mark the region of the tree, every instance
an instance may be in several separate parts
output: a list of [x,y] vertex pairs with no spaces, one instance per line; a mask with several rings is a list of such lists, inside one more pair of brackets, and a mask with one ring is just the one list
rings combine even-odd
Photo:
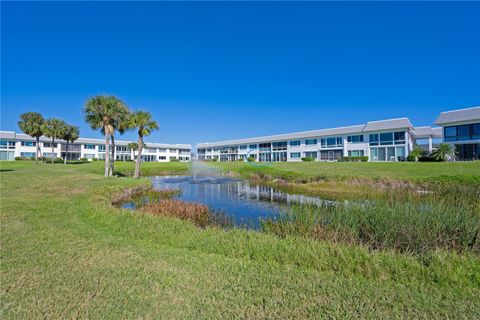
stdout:
[[51,142],[51,146],[52,150],[51,155],[51,162],[53,165],[54,161],[54,150],[55,140],[61,139],[63,137],[65,130],[67,126],[65,122],[63,120],[56,118],[49,118],[45,123],[43,127],[43,129],[45,136],[52,138]]
[[43,117],[40,113],[34,112],[27,112],[20,115],[20,120],[18,123],[18,125],[22,131],[36,139],[36,144],[35,163],[38,164],[38,155],[40,152],[40,145],[39,140],[43,133],[43,128],[45,121]]
[[438,161],[447,161],[449,157],[453,157],[455,153],[454,150],[453,145],[445,143],[440,143],[437,148],[432,154],[432,158]]
[[140,174],[140,167],[142,151],[144,145],[143,138],[146,136],[150,135],[152,131],[157,130],[159,127],[156,121],[153,120],[151,113],[143,111],[137,111],[130,115],[128,123],[128,127],[133,130],[137,129],[138,137],[138,149],[136,161],[135,171],[134,178],[139,178]]
[[124,109],[128,110],[121,100],[113,96],[99,95],[88,99],[84,107],[85,119],[90,125],[92,129],[100,129],[105,136],[105,165],[104,176],[107,177],[113,174],[113,169],[110,165],[110,140],[118,124],[119,119],[119,109],[123,110],[120,113],[123,113]]
[[69,148],[69,144],[70,142],[72,143],[76,141],[79,137],[79,128],[75,126],[73,126],[67,125],[63,134],[62,139],[66,141],[66,147],[65,152],[64,163],[66,166],[67,162]]
[[415,146],[412,151],[411,150],[408,156],[409,158],[415,160],[413,161],[418,162],[418,159],[424,154],[424,150],[419,146]]

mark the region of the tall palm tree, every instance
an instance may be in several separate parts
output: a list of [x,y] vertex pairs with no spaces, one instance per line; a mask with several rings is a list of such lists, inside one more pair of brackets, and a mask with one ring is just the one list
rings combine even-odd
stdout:
[[18,121],[18,125],[22,131],[36,139],[36,144],[35,163],[38,164],[38,155],[40,152],[40,146],[39,139],[43,134],[43,128],[45,121],[43,117],[40,113],[34,112],[27,112],[20,115],[20,121]]
[[85,118],[90,125],[92,129],[100,129],[105,136],[105,165],[104,176],[107,177],[113,174],[113,171],[110,165],[110,141],[111,137],[114,132],[117,125],[119,109],[123,110],[119,113],[123,113],[124,107],[128,112],[128,110],[121,100],[113,96],[99,95],[88,99],[84,106]]
[[69,142],[74,143],[79,137],[79,128],[75,126],[67,125],[63,134],[62,139],[66,141],[66,147],[65,152],[64,163],[66,166],[67,162],[69,147]]
[[444,143],[440,143],[437,148],[432,154],[432,158],[438,161],[447,161],[449,157],[453,157],[455,153],[454,150],[453,146],[450,144]]
[[139,178],[140,174],[140,167],[142,151],[144,145],[143,138],[151,134],[151,132],[159,129],[158,123],[152,119],[151,113],[143,111],[137,111],[130,115],[128,123],[128,127],[133,130],[137,129],[138,137],[138,149],[136,161],[135,171],[134,178]]
[[128,107],[119,100],[119,102],[115,107],[115,113],[112,119],[112,123],[113,131],[111,137],[112,146],[111,155],[110,169],[109,176],[113,175],[114,170],[116,145],[115,144],[115,131],[118,131],[122,135],[126,130],[128,126],[128,120],[129,112]]
[[53,165],[54,161],[54,150],[55,140],[61,139],[66,129],[67,125],[63,120],[56,118],[49,118],[47,121],[46,119],[43,129],[45,136],[52,138],[51,142],[51,146],[52,150],[51,155],[51,162]]

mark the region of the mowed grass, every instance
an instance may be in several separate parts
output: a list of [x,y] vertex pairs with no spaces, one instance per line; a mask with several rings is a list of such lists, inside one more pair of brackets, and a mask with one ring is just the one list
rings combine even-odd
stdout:
[[[146,179],[136,180],[129,178],[102,178],[102,162],[74,165],[35,165],[30,162],[1,162],[0,166],[1,218],[1,319],[63,318],[172,318],[226,319],[231,318],[316,318],[478,318],[480,314],[480,261],[478,256],[435,250],[420,259],[388,251],[370,251],[361,246],[349,246],[289,236],[282,239],[272,235],[244,230],[223,230],[215,228],[198,228],[191,223],[173,218],[157,217],[114,208],[110,204],[112,195],[125,188],[148,184]],[[173,164],[148,164],[150,172],[171,172]],[[116,164],[120,172],[131,169],[132,163]]]
[[418,181],[441,177],[468,177],[475,176],[480,179],[480,161],[472,161],[470,162],[397,162],[393,163],[367,162],[292,162],[266,163],[226,162],[209,162],[208,164],[219,168],[226,171],[234,171],[246,174],[254,172],[262,172],[282,175],[280,174],[290,173],[305,177],[346,178],[392,179],[395,180],[407,180]]

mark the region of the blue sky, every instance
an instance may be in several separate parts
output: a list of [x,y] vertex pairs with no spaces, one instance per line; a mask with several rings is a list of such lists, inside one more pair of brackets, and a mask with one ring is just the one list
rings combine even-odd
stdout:
[[[100,133],[91,130],[83,120],[82,107],[88,97],[103,93],[115,94],[133,108],[151,111],[162,128],[147,140],[175,143],[194,143],[358,124],[373,120],[406,116],[416,125],[431,125],[440,111],[480,105],[480,4],[475,2],[453,3],[442,2],[294,3],[221,3],[91,2],[57,3],[1,2],[1,130],[16,130],[19,113],[37,110],[47,117],[55,116],[79,126],[83,137],[100,137]],[[135,134],[129,133],[122,138],[133,139]]]

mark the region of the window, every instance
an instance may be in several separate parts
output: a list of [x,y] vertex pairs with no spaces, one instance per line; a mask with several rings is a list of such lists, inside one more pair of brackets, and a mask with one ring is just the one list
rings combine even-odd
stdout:
[[119,152],[128,152],[129,150],[128,151],[127,146],[116,146],[116,151]]
[[290,146],[299,146],[301,145],[301,141],[299,140],[293,140],[291,141],[290,142]]
[[317,143],[317,139],[309,139],[305,140],[305,145],[316,145]]
[[169,152],[172,153],[177,153],[177,149],[169,149]]
[[85,153],[84,156],[84,158],[90,159],[94,159],[95,158],[95,154]]
[[458,141],[467,140],[480,139],[480,123],[471,124],[456,126],[444,127],[444,141]]
[[394,139],[396,143],[400,141],[404,141],[402,142],[405,143],[405,132],[395,132],[394,135]]
[[14,149],[15,147],[15,141],[4,140],[0,140],[0,148],[5,149]]
[[365,156],[364,155],[364,150],[349,150],[348,152],[348,156],[353,157]]
[[272,147],[273,151],[278,151],[287,150],[287,142],[285,141],[283,142],[276,142],[272,143]]
[[14,160],[15,156],[15,152],[13,151],[0,151],[0,160],[6,160],[10,161]]
[[159,160],[166,160],[166,156],[159,156]]
[[[43,153],[43,157],[49,158],[53,157],[52,156],[52,153]],[[58,155],[55,153],[53,155],[55,157]]]
[[[51,148],[52,146],[52,144],[50,143],[43,143],[43,147],[48,148],[46,147]],[[54,143],[53,146],[55,148],[57,148],[57,143]]]
[[105,145],[99,145],[98,147],[98,151],[101,152],[105,152],[106,148],[105,150]]
[[35,152],[21,152],[20,156],[22,157],[29,158],[35,157]]
[[364,141],[364,136],[362,135],[355,135],[353,136],[349,136],[347,137],[347,141],[350,143],[360,143]]
[[240,150],[246,150],[247,149],[247,145],[241,145],[240,148]]
[[257,149],[257,144],[250,144],[249,147],[249,149],[253,149],[251,150],[256,149]]
[[28,141],[22,141],[21,144],[21,146],[34,147],[36,146],[36,142]]
[[391,132],[387,132],[385,133],[380,133],[380,145],[388,145],[393,144],[393,133]]
[[293,152],[291,153],[290,154],[290,158],[297,159],[301,157],[301,153],[299,152]]
[[369,137],[369,144],[372,145],[378,145],[379,143],[378,144],[379,139],[378,134],[370,134]]
[[[93,150],[95,149],[95,145],[91,144],[85,144],[84,147],[84,149],[88,149]],[[118,152],[118,148],[117,146],[117,150]]]
[[271,144],[269,143],[262,143],[258,145],[260,146],[259,147],[260,151],[271,151]]
[[341,147],[343,144],[343,138],[341,137],[330,137],[328,138],[322,138],[321,141],[321,148],[328,148]]
[[305,152],[305,157],[311,158],[315,158],[316,160],[317,156],[317,152]]

